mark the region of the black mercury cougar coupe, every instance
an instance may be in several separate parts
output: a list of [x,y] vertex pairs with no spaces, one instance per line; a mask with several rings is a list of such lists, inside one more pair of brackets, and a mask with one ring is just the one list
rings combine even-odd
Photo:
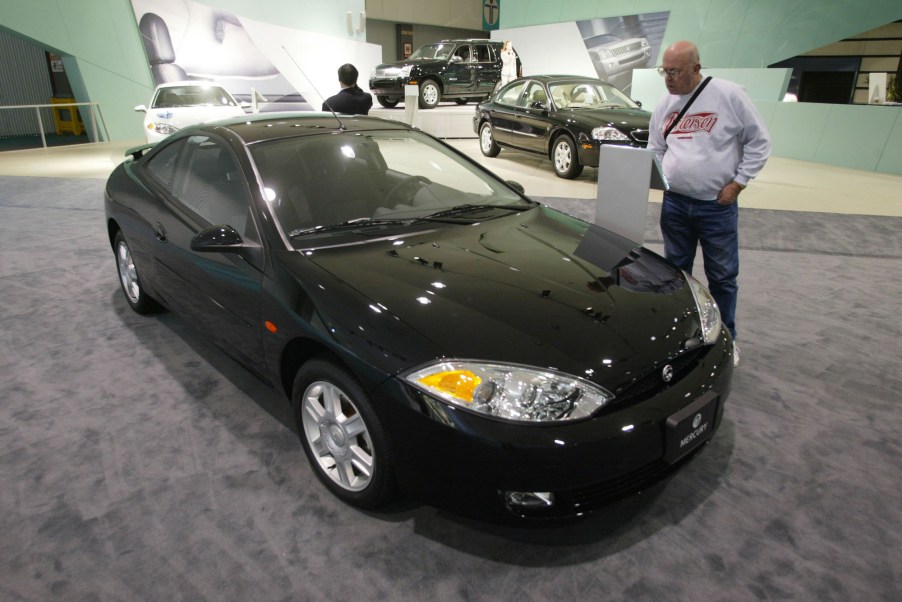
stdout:
[[393,120],[308,113],[255,115],[185,128],[154,146],[137,148],[110,176],[105,193],[106,225],[125,299],[138,314],[169,308],[191,323],[219,347],[279,391],[293,408],[301,442],[317,477],[340,499],[365,509],[383,505],[399,493],[468,512],[534,517],[577,516],[664,475],[711,438],[721,421],[732,375],[732,342],[711,296],[698,282],[647,249],[596,226],[542,206],[435,138]]
[[585,166],[598,167],[600,145],[609,144],[643,147],[647,145],[650,114],[614,86],[601,80],[576,76],[542,75],[515,80],[497,92],[487,101],[478,105],[473,120],[474,131],[478,134],[481,152],[488,157],[496,157],[502,148],[541,154],[551,159],[555,173],[562,178],[577,178]]

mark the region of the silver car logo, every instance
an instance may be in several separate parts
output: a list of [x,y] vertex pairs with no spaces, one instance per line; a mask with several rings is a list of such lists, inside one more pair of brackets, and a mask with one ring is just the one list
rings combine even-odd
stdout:
[[692,423],[692,427],[695,429],[696,427],[697,429],[700,424],[702,419],[702,416],[699,412],[694,418]]
[[668,364],[663,368],[662,375],[664,382],[670,382],[673,377],[673,370],[672,366]]

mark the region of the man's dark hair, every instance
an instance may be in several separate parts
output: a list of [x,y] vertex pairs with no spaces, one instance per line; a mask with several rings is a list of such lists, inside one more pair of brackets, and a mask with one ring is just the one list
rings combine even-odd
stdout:
[[338,68],[338,78],[341,84],[351,87],[356,85],[358,77],[358,71],[351,63],[347,63]]

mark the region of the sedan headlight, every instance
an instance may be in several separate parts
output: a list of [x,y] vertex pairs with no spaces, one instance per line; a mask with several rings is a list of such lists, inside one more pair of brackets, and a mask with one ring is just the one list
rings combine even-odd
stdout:
[[168,135],[172,134],[178,131],[180,129],[170,124],[164,123],[150,123],[147,128],[154,131],[159,134]]
[[613,399],[612,394],[586,380],[553,371],[525,366],[498,364],[476,361],[447,361],[433,364],[405,375],[406,382],[430,395],[456,406],[501,419],[525,422],[547,422],[576,420],[587,417]]
[[630,139],[628,136],[616,128],[608,126],[604,126],[602,127],[597,127],[592,130],[592,138],[599,141],[629,141]]
[[694,297],[700,320],[702,340],[706,344],[711,344],[715,343],[720,333],[722,324],[719,309],[716,302],[710,292],[696,279],[687,273],[686,277]]

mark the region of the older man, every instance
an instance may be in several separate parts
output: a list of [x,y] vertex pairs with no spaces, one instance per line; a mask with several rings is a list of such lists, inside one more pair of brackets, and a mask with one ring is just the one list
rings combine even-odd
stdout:
[[[720,309],[723,320],[735,340],[737,335],[735,321],[738,290],[739,253],[738,244],[738,196],[763,167],[770,153],[770,140],[766,127],[752,102],[742,87],[726,80],[712,78],[706,82],[702,75],[698,48],[690,41],[678,41],[665,50],[659,73],[664,77],[668,93],[655,107],[650,124],[649,148],[658,154],[670,187],[665,193],[660,222],[667,258],[684,270],[691,273],[697,246],[701,245],[708,286]],[[704,82],[703,87],[686,111],[682,111]],[[734,364],[739,365],[738,345],[734,355]]]

